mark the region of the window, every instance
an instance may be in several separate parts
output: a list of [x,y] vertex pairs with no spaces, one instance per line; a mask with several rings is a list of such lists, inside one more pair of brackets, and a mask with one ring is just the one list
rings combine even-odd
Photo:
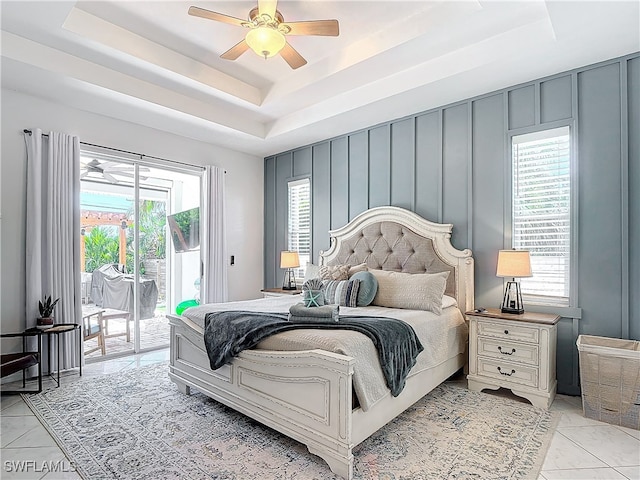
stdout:
[[288,182],[288,250],[298,252],[300,261],[300,268],[296,269],[295,274],[296,279],[304,278],[306,264],[311,260],[311,220],[310,197],[310,180],[308,178],[299,180]]
[[559,303],[565,305],[569,305],[571,242],[571,206],[570,143],[569,126],[512,137],[512,245],[514,249],[530,251],[532,272],[534,276],[521,279],[521,287],[524,295],[534,301]]

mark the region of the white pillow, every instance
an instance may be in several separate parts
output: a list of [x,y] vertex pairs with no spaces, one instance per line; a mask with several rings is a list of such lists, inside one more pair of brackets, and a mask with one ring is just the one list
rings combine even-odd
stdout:
[[452,297],[447,295],[443,295],[442,304],[442,309],[444,309],[452,306],[456,306],[458,305],[456,299]]
[[306,264],[304,280],[305,282],[308,280],[319,277],[319,271],[320,267],[309,262]]
[[443,297],[449,272],[442,272],[434,274],[410,274],[397,272],[369,269],[378,281],[378,289],[372,304],[387,307],[420,310],[427,310],[440,315],[442,311]]

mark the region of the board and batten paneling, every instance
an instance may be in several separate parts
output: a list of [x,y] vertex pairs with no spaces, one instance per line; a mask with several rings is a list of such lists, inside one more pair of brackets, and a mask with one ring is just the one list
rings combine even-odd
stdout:
[[265,207],[275,204],[275,213],[265,213],[265,287],[278,286],[280,273],[275,258],[286,240],[287,180],[310,171],[312,190],[312,258],[329,246],[328,230],[342,225],[366,209],[389,204],[413,210],[428,220],[455,224],[451,242],[458,248],[472,248],[476,262],[475,281],[476,306],[497,307],[502,298],[503,280],[494,276],[498,250],[510,246],[510,136],[565,125],[570,126],[574,141],[577,169],[574,226],[575,240],[572,260],[577,263],[577,278],[572,278],[575,303],[569,308],[525,306],[531,310],[556,311],[561,314],[557,352],[558,392],[579,394],[578,355],[575,343],[579,333],[636,338],[640,335],[640,309],[631,299],[631,293],[640,291],[640,255],[634,246],[640,244],[640,147],[638,135],[640,128],[640,59],[637,53],[472,98],[317,143],[265,159]]
[[[328,249],[330,244],[328,232],[331,228],[330,208],[331,198],[330,153],[329,142],[313,146],[312,150],[313,154],[313,161],[311,185],[312,211],[312,258],[317,259],[319,251]],[[278,208],[287,208],[287,204]]]
[[441,203],[442,153],[441,128],[441,111],[435,111],[416,117],[416,146],[415,211],[424,218],[440,223],[442,218]]
[[369,178],[369,157],[368,153],[369,149],[368,136],[367,132],[359,132],[349,136],[349,172],[348,176],[349,186],[349,220],[353,219],[357,215],[365,211],[369,208],[369,182],[365,180]]
[[338,228],[349,222],[349,162],[348,137],[342,137],[331,141],[331,152],[330,161],[331,165],[330,174],[331,182],[330,223],[332,229]]
[[414,190],[415,180],[415,118],[408,118],[392,123],[390,131],[391,152],[390,161],[390,172],[391,176],[390,183],[391,193],[390,191],[391,204],[405,209],[414,210],[415,200],[415,194]]
[[640,339],[640,310],[637,306],[640,289],[640,234],[640,135],[637,134],[640,130],[640,58],[633,58],[627,62],[627,87],[628,123],[626,132],[628,140],[628,175],[625,179],[628,192],[628,208],[627,215],[629,219],[629,236],[627,246],[629,270],[629,279],[628,286],[630,294],[628,299],[629,321],[629,338]]
[[391,165],[390,158],[390,126],[389,124],[369,129],[369,175],[367,180],[369,184],[369,203],[368,208],[372,208],[378,206],[390,205],[390,185],[391,173],[390,169]]
[[503,291],[503,280],[495,275],[497,256],[496,246],[503,244],[503,219],[505,207],[505,199],[504,190],[506,175],[503,163],[499,160],[505,156],[506,142],[504,116],[505,96],[501,93],[473,101],[473,112],[472,121],[474,126],[472,140],[473,153],[472,200],[473,248],[476,278],[483,278],[483,286],[476,289],[475,300],[477,305],[495,306],[495,298],[501,298]]
[[[276,202],[276,195],[277,185],[275,173],[276,167],[276,161],[275,157],[265,158],[264,182],[265,180],[264,197],[264,217],[265,225],[273,226],[264,230],[264,252],[276,252],[276,244],[275,240],[277,228],[275,228]],[[277,254],[265,255],[263,272],[265,285],[276,285],[275,281],[277,270],[276,262]]]
[[292,176],[295,178],[302,178],[306,176],[310,176],[312,172],[312,151],[311,147],[307,147],[293,152],[293,165]]
[[459,249],[467,248],[469,244],[467,238],[469,230],[468,203],[468,197],[473,194],[471,186],[468,181],[469,155],[469,127],[468,118],[470,106],[469,101],[462,104],[443,109],[443,127],[442,140],[443,144],[442,171],[442,191],[441,198],[443,223],[450,223],[456,226],[451,238],[452,244]]
[[578,296],[583,312],[580,331],[587,334],[619,337],[621,333],[621,315],[622,301],[611,301],[620,296],[621,288],[622,231],[621,216],[621,146],[620,63],[592,68],[578,73],[578,108],[580,119],[578,126],[579,179],[578,191],[580,211],[578,260],[580,271],[580,279],[578,285]]

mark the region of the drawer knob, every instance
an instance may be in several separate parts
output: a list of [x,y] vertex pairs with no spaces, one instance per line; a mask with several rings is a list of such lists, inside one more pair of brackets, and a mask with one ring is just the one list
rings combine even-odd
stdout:
[[499,350],[501,354],[511,355],[516,352],[516,349],[514,348],[512,348],[511,352],[505,351],[503,351],[501,346],[498,346],[498,350]]
[[505,329],[504,332],[505,335],[508,335],[509,333],[509,331]]
[[512,376],[515,372],[516,371],[512,369],[510,373],[508,372],[504,372],[500,369],[502,368],[498,366],[497,369],[501,374],[502,375],[508,376]]

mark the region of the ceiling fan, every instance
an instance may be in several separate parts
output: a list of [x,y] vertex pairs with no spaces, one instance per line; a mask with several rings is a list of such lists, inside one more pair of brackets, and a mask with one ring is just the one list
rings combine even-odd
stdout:
[[[120,180],[116,177],[123,177],[134,178],[134,165],[105,161],[100,162],[98,159],[90,159],[81,158],[81,171],[80,178],[103,178],[112,183],[119,183]],[[150,172],[149,168],[141,166],[139,168],[139,172]],[[138,177],[142,180],[149,178],[141,175]]]
[[250,48],[258,55],[266,59],[279,53],[292,69],[296,69],[308,63],[286,40],[287,35],[339,36],[339,25],[337,20],[319,20],[292,22],[284,22],[284,17],[276,8],[277,0],[258,0],[258,5],[249,12],[247,21],[234,17],[193,6],[188,9],[189,15],[195,16],[239,26],[249,29],[244,39],[222,54],[221,58],[233,61]]

